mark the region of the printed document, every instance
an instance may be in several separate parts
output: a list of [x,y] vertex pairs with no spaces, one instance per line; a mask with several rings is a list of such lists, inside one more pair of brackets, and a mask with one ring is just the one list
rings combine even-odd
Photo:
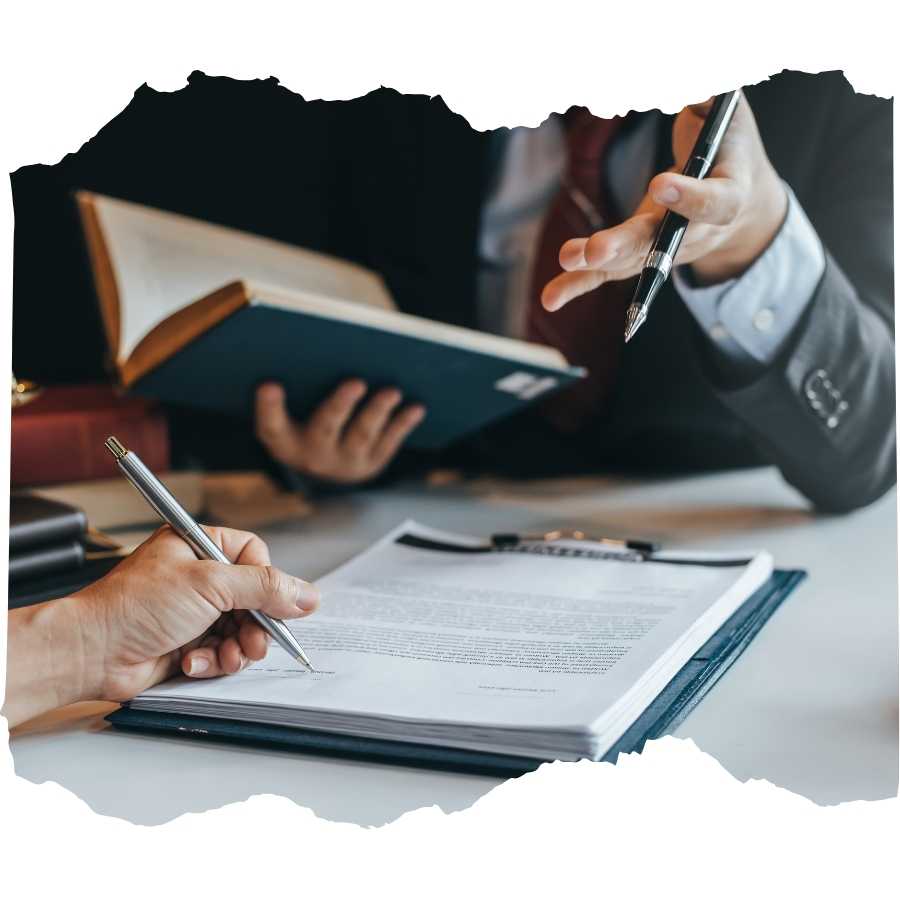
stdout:
[[764,552],[734,560],[696,553],[668,564],[664,555],[641,562],[582,541],[571,555],[538,545],[503,551],[488,550],[484,540],[439,531],[406,521],[368,550],[319,581],[323,602],[314,616],[288,623],[318,671],[307,674],[275,644],[265,658],[237,675],[207,680],[183,678],[157,686],[133,701],[134,707],[300,727],[327,732],[545,758],[600,758],[699,649],[772,573],[772,559]]

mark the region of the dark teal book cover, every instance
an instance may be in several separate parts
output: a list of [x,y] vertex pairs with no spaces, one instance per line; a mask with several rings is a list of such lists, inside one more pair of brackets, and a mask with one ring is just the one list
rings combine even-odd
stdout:
[[439,449],[497,420],[517,412],[582,378],[582,370],[535,365],[369,326],[252,302],[209,330],[135,383],[134,390],[171,404],[251,418],[255,386],[269,379],[284,384],[292,414],[304,419],[344,378],[360,377],[373,389],[393,385],[402,391],[406,402],[423,402],[428,415],[409,438],[408,445],[421,449]]

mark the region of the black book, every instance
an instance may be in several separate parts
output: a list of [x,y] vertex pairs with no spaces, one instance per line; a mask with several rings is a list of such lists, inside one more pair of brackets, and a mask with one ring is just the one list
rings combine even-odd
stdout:
[[83,511],[67,504],[26,493],[13,493],[10,502],[9,557],[33,551],[38,548],[69,546],[74,542],[82,539],[87,530],[87,518]]
[[71,595],[98,580],[113,568],[121,560],[114,556],[104,556],[97,559],[87,559],[82,566],[62,570],[46,571],[23,580],[10,581],[8,589],[8,608],[14,609]]
[[[10,501],[9,564],[8,572],[9,606],[13,607],[49,598],[45,590],[37,590],[44,581],[79,572],[84,567],[87,520],[85,513],[77,507],[24,492],[12,493]],[[64,589],[57,596],[67,593]]]
[[10,555],[8,576],[10,584],[58,572],[81,568],[85,559],[85,552],[83,544],[78,539],[64,543],[38,547],[20,554]]

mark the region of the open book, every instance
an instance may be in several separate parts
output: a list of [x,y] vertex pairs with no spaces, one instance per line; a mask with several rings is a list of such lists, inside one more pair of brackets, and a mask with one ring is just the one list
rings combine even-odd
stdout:
[[249,417],[254,387],[265,378],[284,382],[292,411],[300,417],[308,413],[344,378],[361,377],[372,387],[398,386],[408,400],[424,402],[429,414],[411,438],[412,445],[437,448],[584,376],[552,348],[488,334],[400,313],[380,276],[360,266],[291,245],[101,195],[81,191],[77,195],[111,360],[122,385],[172,403]]
[[365,552],[320,581],[324,601],[316,615],[289,625],[317,668],[317,674],[302,672],[281,648],[272,646],[267,657],[238,675],[208,680],[179,679],[157,686],[131,701],[132,709],[276,725],[359,738],[474,751],[535,759],[600,759],[699,650],[772,574],[772,558],[765,552],[743,558],[654,554],[649,560],[588,542],[527,544],[501,552],[476,539],[439,532],[408,521]]

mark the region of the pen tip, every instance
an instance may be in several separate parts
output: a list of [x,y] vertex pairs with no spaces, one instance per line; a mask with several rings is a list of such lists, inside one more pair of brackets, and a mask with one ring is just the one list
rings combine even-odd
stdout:
[[309,660],[305,655],[298,655],[295,660],[311,673],[315,675],[316,671]]
[[640,304],[632,304],[628,309],[626,314],[624,336],[625,343],[628,343],[633,337],[646,319],[646,311]]
[[650,307],[655,297],[665,282],[666,277],[661,270],[653,266],[645,266],[638,280],[631,303],[626,312],[624,334],[625,343],[629,342],[646,321]]

